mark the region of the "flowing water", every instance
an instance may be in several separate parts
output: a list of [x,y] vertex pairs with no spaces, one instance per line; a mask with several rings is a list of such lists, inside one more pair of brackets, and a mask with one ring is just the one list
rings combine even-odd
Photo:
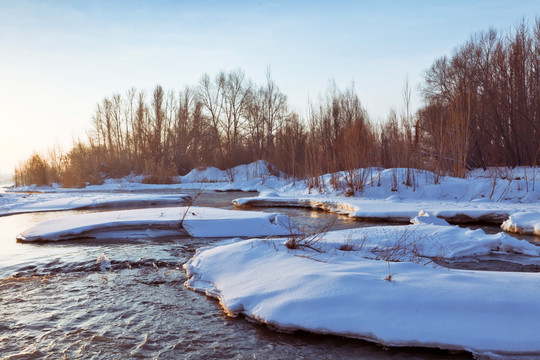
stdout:
[[[469,353],[456,353],[418,348],[384,348],[369,342],[332,336],[315,335],[302,332],[287,334],[274,331],[263,325],[252,323],[241,317],[233,318],[225,316],[217,302],[202,295],[186,289],[183,285],[186,279],[182,266],[199,248],[211,245],[220,239],[176,238],[120,240],[116,239],[84,240],[34,244],[17,243],[14,239],[17,233],[40,221],[82,212],[66,211],[60,212],[25,214],[0,217],[0,359],[232,359],[364,359],[368,358],[419,359],[472,358]],[[316,229],[331,220],[333,230],[367,225],[338,215],[299,209],[263,209],[288,213],[306,229]],[[197,205],[231,208],[231,199],[253,194],[239,193],[204,193],[197,200]],[[103,253],[111,260],[110,271],[101,271],[95,260]]]

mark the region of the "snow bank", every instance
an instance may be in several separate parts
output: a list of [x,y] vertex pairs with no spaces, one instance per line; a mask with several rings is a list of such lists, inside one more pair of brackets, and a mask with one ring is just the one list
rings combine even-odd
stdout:
[[240,165],[228,170],[221,170],[214,167],[195,169],[186,175],[179,177],[180,181],[184,183],[213,182],[224,182],[247,181],[253,179],[267,178],[271,176],[279,176],[280,172],[271,164],[262,160],[261,160],[245,165]]
[[[439,176],[427,171],[400,168],[392,169],[367,168],[328,174],[318,177],[318,185],[313,188],[313,181],[298,181],[294,184],[286,184],[272,191],[262,192],[256,197],[237,199],[232,202],[238,206],[286,206],[319,209],[341,213],[357,219],[408,222],[422,210],[453,223],[485,222],[499,225],[511,215],[521,212],[540,212],[540,186],[535,186],[535,181],[531,180],[532,169],[522,168],[515,170],[496,169],[500,173],[475,171],[467,179]],[[351,196],[351,187],[353,183],[362,188]]]
[[312,239],[316,239],[314,246],[324,254],[332,254],[339,250],[353,251],[360,257],[379,260],[424,262],[430,259],[443,259],[451,261],[458,261],[466,259],[496,256],[501,260],[505,260],[503,256],[517,254],[532,257],[540,257],[540,248],[524,240],[519,240],[502,232],[497,234],[487,234],[481,229],[473,230],[449,225],[446,221],[426,213],[421,213],[410,221],[414,225],[388,226],[377,226],[335,231],[331,231],[325,234],[321,241],[317,240],[322,236],[318,235],[298,241],[301,245],[303,240],[311,245]]
[[[517,355],[540,356],[540,346],[537,331],[540,320],[540,286],[540,273],[513,273],[452,270],[407,262],[398,263],[364,259],[359,251],[337,251],[323,260],[314,257],[318,254],[308,249],[289,250],[285,245],[285,239],[258,240],[254,239],[200,250],[184,267],[189,278],[185,286],[218,299],[228,315],[233,316],[241,313],[254,320],[285,330],[303,330],[324,334],[333,334],[369,340],[390,346],[420,346],[467,350],[476,354],[508,356]],[[458,231],[454,226],[420,225],[417,227],[433,227],[432,239],[442,235],[449,241]],[[356,233],[352,237],[344,236],[341,241],[344,245],[357,238]],[[435,232],[435,228],[447,228],[448,233]]]
[[540,236],[540,212],[537,211],[533,212],[523,212],[511,215],[508,220],[504,221],[501,226],[503,230],[510,232]]
[[273,213],[238,211],[201,207],[176,207],[174,208],[157,208],[104,212],[70,216],[41,222],[19,234],[16,239],[27,242],[67,240],[85,237],[98,238],[156,236],[176,236],[187,235],[197,237],[249,237],[282,236],[298,232],[291,221],[286,215]]
[[540,210],[538,203],[527,204],[502,202],[449,202],[429,200],[397,200],[394,196],[384,199],[353,198],[328,195],[314,195],[293,197],[286,193],[282,197],[268,196],[247,197],[233,200],[233,204],[240,207],[272,207],[276,206],[293,207],[300,207],[325,210],[346,215],[352,218],[364,220],[379,220],[397,222],[408,222],[421,211],[428,212],[453,223],[460,223],[483,222],[499,225],[512,214],[524,211]]
[[86,209],[111,208],[132,207],[167,206],[185,204],[191,197],[185,194],[145,194],[123,193],[86,193],[82,192],[77,194],[65,193],[5,193],[0,199],[0,216],[21,213],[51,211],[65,210]]
[[52,186],[23,186],[10,189],[12,191],[64,192],[105,191],[134,191],[157,190],[200,189],[211,191],[230,191],[234,190],[245,191],[258,191],[270,187],[278,188],[284,186],[287,182],[282,178],[283,174],[278,171],[273,165],[265,161],[261,160],[245,165],[240,165],[228,170],[221,170],[214,167],[210,167],[194,169],[185,176],[178,176],[173,178],[174,184],[143,184],[144,175],[139,175],[131,174],[123,178],[117,179],[106,179],[102,185],[90,185],[81,189],[76,189],[62,188],[56,184]]
[[316,194],[336,196],[350,194],[351,187],[361,188],[361,192],[356,189],[354,197],[403,201],[422,201],[487,202],[505,202],[538,203],[540,199],[540,169],[522,167],[513,169],[503,168],[492,168],[485,170],[472,170],[466,179],[443,176],[424,170],[397,168],[390,169],[374,168],[363,168],[323,175],[318,177],[317,186],[313,186],[313,181],[298,180],[292,183],[270,163],[261,160],[245,165],[241,165],[224,171],[213,167],[193,169],[188,175],[175,177],[175,184],[160,185],[156,184],[141,184],[144,176],[132,174],[122,179],[107,179],[103,185],[89,186],[83,189],[63,189],[56,185],[52,187],[38,187],[32,186],[15,188],[11,191],[47,191],[51,192],[66,191],[100,191],[129,190],[198,189],[202,187],[206,190],[222,190],[263,191],[268,188],[276,190],[279,194],[297,197]]
[[390,169],[372,168],[364,168],[327,174],[317,177],[318,185],[314,186],[313,181],[301,180],[291,182],[271,164],[265,161],[257,161],[247,165],[241,165],[224,171],[213,167],[195,169],[186,175],[174,178],[175,184],[160,185],[156,184],[141,184],[144,176],[132,174],[122,179],[107,179],[103,185],[89,186],[83,189],[62,189],[57,186],[51,187],[23,187],[12,189],[13,192],[22,190],[47,192],[72,191],[128,191],[178,189],[187,189],[261,191],[271,189],[281,196],[302,197],[317,195],[324,196],[342,196],[351,194],[351,185],[362,190],[356,190],[353,198],[384,200],[391,202],[430,201],[455,202],[460,203],[473,202],[477,204],[484,203],[515,203],[532,204],[540,202],[540,186],[536,186],[540,179],[540,169],[524,168],[509,169],[497,168],[471,171],[466,179],[442,176],[423,170],[399,168]]
[[[532,177],[532,168],[475,170],[465,179],[440,176],[430,172],[412,169],[390,169],[368,168],[323,175],[319,177],[319,185],[315,188],[309,181],[297,181],[293,183],[284,179],[272,165],[264,161],[258,161],[247,165],[241,165],[229,170],[220,170],[216,168],[195,169],[185,176],[175,179],[180,183],[168,185],[141,184],[142,176],[131,175],[123,179],[109,179],[102,185],[88,187],[78,191],[78,196],[86,191],[128,191],[190,189],[225,191],[229,190],[260,191],[260,196],[235,200],[237,206],[283,206],[302,207],[337,212],[358,219],[407,222],[423,210],[453,223],[485,222],[499,225],[510,216],[522,212],[540,212],[540,186],[535,186],[538,176]],[[45,209],[76,208],[77,198],[58,200],[64,204],[46,203],[44,198],[41,204],[29,205],[33,195],[16,195],[26,197],[28,202],[15,204],[8,197],[16,194],[5,194],[0,200],[0,215],[14,212],[16,207],[30,205],[24,211],[41,211]],[[358,191],[351,197],[344,196],[352,179],[362,186],[362,191]],[[49,191],[62,192],[75,191],[55,188]],[[540,170],[535,168],[536,173],[540,174]],[[157,203],[164,206],[168,203]]]
[[263,160],[261,160],[245,165],[240,165],[228,170],[222,170],[212,167],[193,170],[185,176],[181,176],[176,179],[180,184],[181,188],[188,188],[195,189],[202,188],[206,190],[231,191],[233,190],[248,191],[260,191],[270,187],[281,187],[285,185],[286,181],[282,178],[283,174],[278,171],[273,165]]
[[[324,195],[343,196],[347,194],[353,185],[363,190],[355,192],[354,197],[359,197],[373,199],[385,199],[397,201],[429,201],[433,200],[450,202],[508,202],[535,203],[540,201],[540,175],[532,181],[532,168],[528,171],[529,177],[522,177],[515,175],[503,175],[494,172],[491,177],[480,171],[473,172],[465,179],[438,175],[428,171],[414,169],[396,168],[391,169],[371,168],[364,168],[348,171],[344,171],[318,176],[318,186],[313,186],[313,181],[296,181],[295,185],[286,184],[279,190],[280,195],[289,196]],[[521,168],[521,172],[527,170]],[[538,168],[536,173],[540,174]]]
[[472,170],[468,172],[468,178],[489,178],[491,179],[495,177],[500,179],[519,180],[526,180],[532,183],[540,181],[540,167],[528,167],[520,166],[515,168],[501,167],[490,167],[484,170],[480,168]]

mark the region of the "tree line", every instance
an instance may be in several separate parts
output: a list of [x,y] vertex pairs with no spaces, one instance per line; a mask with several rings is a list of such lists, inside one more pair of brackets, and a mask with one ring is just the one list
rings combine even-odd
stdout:
[[523,22],[505,34],[491,30],[473,35],[465,44],[454,49],[451,55],[438,58],[425,74],[421,89],[424,105],[414,114],[410,107],[411,90],[407,82],[403,89],[403,109],[398,112],[392,109],[384,121],[375,122],[370,119],[353,86],[343,90],[332,83],[318,100],[309,104],[307,116],[301,116],[289,107],[287,97],[279,88],[268,70],[264,84],[256,85],[240,70],[219,73],[212,77],[205,73],[196,85],[177,92],[157,86],[149,93],[132,88],[125,93],[106,97],[96,105],[87,139],[76,141],[69,152],[62,154],[53,150],[47,156],[36,154],[16,168],[16,184],[47,184],[55,182],[68,186],[82,186],[87,183],[99,184],[107,177],[121,177],[130,173],[145,174],[146,182],[165,183],[198,167],[214,166],[224,169],[262,159],[268,161],[293,178],[308,178],[316,188],[320,174],[344,170],[348,175],[348,188],[361,191],[363,173],[351,170],[373,166],[417,168],[463,177],[468,169],[479,167],[536,165],[540,159],[540,144],[538,138],[540,127],[540,19],[532,27]]
[[540,148],[540,19],[536,19],[535,27],[528,27],[524,20],[510,32],[500,34],[493,29],[474,35],[463,45],[455,49],[451,55],[438,58],[426,73],[422,90],[425,106],[416,114],[424,152],[430,160],[441,163],[441,167],[463,177],[468,168],[476,168],[496,165],[507,166],[534,165],[538,163]]

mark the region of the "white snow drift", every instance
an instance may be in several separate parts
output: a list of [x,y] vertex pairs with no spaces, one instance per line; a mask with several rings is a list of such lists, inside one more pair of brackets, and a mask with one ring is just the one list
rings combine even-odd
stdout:
[[108,193],[82,192],[75,194],[73,192],[41,193],[19,193],[9,192],[0,197],[0,216],[10,215],[24,213],[51,211],[85,209],[119,208],[126,207],[143,207],[158,206],[160,207],[184,204],[192,198],[188,195],[184,194],[152,194],[130,193]]
[[[503,234],[487,235],[480,231],[470,231],[442,223],[430,224],[441,219],[425,216],[415,221],[418,225],[393,227],[385,230],[369,228],[331,232],[315,244],[322,253],[300,246],[295,251],[286,247],[288,239],[253,240],[240,241],[201,250],[184,266],[189,278],[185,286],[218,299],[228,315],[233,316],[241,313],[254,320],[271,325],[283,330],[304,330],[325,334],[334,334],[373,341],[391,346],[419,346],[466,350],[477,354],[503,356],[519,355],[540,356],[540,346],[537,331],[540,320],[540,274],[454,270],[422,264],[437,246],[429,246],[438,242],[450,248],[445,256],[450,258],[489,253],[516,252],[533,256],[539,256],[538,248],[523,241],[511,240]],[[400,247],[401,259],[408,262],[380,261]],[[415,234],[417,241],[402,241],[408,234]]]
[[281,236],[296,232],[289,218],[285,215],[274,213],[239,211],[202,207],[177,207],[173,208],[156,208],[105,212],[70,216],[41,222],[19,234],[16,239],[27,242],[66,240],[87,237],[131,237],[144,236],[185,235],[197,237],[246,237]]
[[501,226],[505,231],[517,233],[533,235],[540,236],[540,211],[535,212],[523,212],[511,215]]
[[[472,230],[450,225],[445,221],[429,214],[422,212],[410,221],[413,225],[383,227],[379,226],[329,232],[324,235],[324,240],[316,245],[325,253],[330,253],[341,248],[356,252],[358,256],[379,260],[425,262],[429,259],[443,259],[453,261],[460,261],[460,259],[466,259],[496,256],[500,260],[507,260],[502,256],[520,255],[536,258],[540,256],[540,248],[524,240],[519,240],[502,232],[497,234],[486,234],[482,229]],[[540,257],[538,261],[540,265]]]
[[131,174],[123,178],[117,179],[106,179],[102,185],[89,185],[81,189],[62,188],[59,184],[53,184],[53,186],[38,186],[34,185],[17,187],[9,190],[13,191],[65,192],[106,191],[126,191],[159,190],[197,189],[228,191],[232,190],[249,191],[257,191],[269,187],[280,187],[287,183],[283,178],[283,174],[278,171],[273,165],[263,160],[260,160],[249,164],[240,165],[230,169],[223,170],[213,167],[198,168],[194,169],[184,176],[173,177],[174,184],[147,184],[143,183],[144,175],[139,175]]

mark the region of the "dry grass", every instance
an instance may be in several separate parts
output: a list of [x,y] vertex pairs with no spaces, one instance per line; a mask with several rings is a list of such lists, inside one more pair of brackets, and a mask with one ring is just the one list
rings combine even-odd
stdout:
[[296,224],[294,224],[289,218],[289,232],[288,239],[285,244],[286,248],[293,250],[304,249],[309,249],[322,254],[325,250],[320,246],[320,242],[324,237],[332,228],[335,224],[335,219],[324,223],[319,227],[314,230],[309,231],[305,229],[298,229]]

